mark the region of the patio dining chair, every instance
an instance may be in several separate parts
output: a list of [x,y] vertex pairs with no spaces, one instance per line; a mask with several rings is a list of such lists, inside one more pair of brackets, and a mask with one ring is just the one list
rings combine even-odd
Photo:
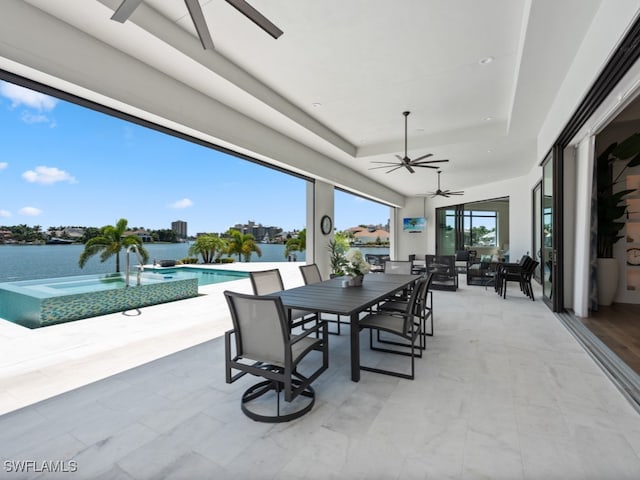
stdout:
[[384,264],[384,273],[391,274],[404,274],[408,275],[413,273],[413,261],[409,260],[405,261],[401,260],[387,260]]
[[[313,284],[322,282],[322,278],[317,264],[312,264],[299,266],[305,285]],[[335,320],[333,319],[324,318],[322,319],[330,323],[336,323],[336,331],[329,331],[329,334],[340,335],[341,333],[341,325],[340,316],[338,315]]]
[[[418,281],[406,305],[405,311],[399,314],[380,310],[368,314],[357,323],[360,330],[369,329],[369,346],[371,350],[410,357],[410,374],[393,370],[388,370],[377,367],[366,366],[361,363],[358,367],[362,370],[414,380],[415,376],[415,358],[422,358],[421,344],[422,340],[422,321],[416,311],[416,304],[424,283],[427,282],[427,277],[422,277]],[[374,330],[385,335],[395,336],[398,340],[398,345],[405,348],[388,348],[381,346],[376,340],[374,344]],[[387,344],[392,342],[387,340]]]
[[[248,388],[242,395],[241,406],[243,413],[253,420],[272,423],[289,421],[298,418],[311,410],[315,402],[315,392],[311,385],[328,366],[327,322],[321,322],[299,335],[292,334],[282,301],[279,296],[256,296],[224,291],[231,315],[234,329],[225,332],[225,369],[226,383],[233,383],[248,373],[264,379]],[[319,352],[321,359],[316,358],[315,363],[308,355],[315,351]],[[273,402],[267,401],[268,396],[274,396]],[[281,404],[282,396],[286,404]],[[304,359],[304,367],[300,366]],[[310,335],[316,333],[315,338]]]
[[[249,273],[252,286],[255,295],[269,295],[284,290],[284,284],[279,269],[271,269],[262,271],[254,271]],[[318,313],[295,309],[288,309],[288,317],[292,328],[305,325],[307,323],[320,320]]]
[[[415,304],[415,313],[420,318],[422,325],[422,336],[434,336],[433,303],[433,293],[431,286],[434,274],[432,273],[422,277],[427,279],[413,288],[421,288]],[[408,301],[395,299],[391,299],[379,305],[379,310],[391,313],[402,314],[406,311]],[[396,343],[383,340],[378,336],[379,343]],[[430,322],[430,328],[428,332],[426,329],[427,320]],[[421,341],[421,348],[426,349],[426,343]]]

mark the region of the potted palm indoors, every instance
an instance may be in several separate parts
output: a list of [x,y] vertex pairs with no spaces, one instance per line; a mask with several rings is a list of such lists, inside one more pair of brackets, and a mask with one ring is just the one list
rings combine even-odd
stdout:
[[608,146],[596,160],[597,194],[597,219],[598,223],[597,234],[598,274],[598,299],[600,305],[611,305],[617,291],[619,271],[618,261],[614,256],[614,246],[623,236],[620,231],[625,227],[625,215],[627,211],[625,199],[629,194],[634,193],[635,189],[619,189],[615,187],[626,178],[623,175],[628,168],[640,165],[640,133],[636,133],[619,143],[615,142]]

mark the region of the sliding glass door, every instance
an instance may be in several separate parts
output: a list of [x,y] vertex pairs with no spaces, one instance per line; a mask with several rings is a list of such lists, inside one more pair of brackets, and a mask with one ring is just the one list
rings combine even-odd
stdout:
[[539,182],[533,189],[532,207],[533,231],[532,245],[533,247],[533,257],[540,263],[534,273],[535,279],[540,283],[542,283],[542,248],[543,229],[542,228],[542,182]]
[[562,249],[563,241],[562,205],[563,197],[563,163],[562,150],[557,146],[555,146],[542,163],[542,182],[540,211],[541,217],[540,222],[542,235],[541,240],[541,251],[540,262],[543,292],[543,300],[550,306],[553,311],[560,311],[564,310],[563,297],[563,276],[562,263],[563,253]]

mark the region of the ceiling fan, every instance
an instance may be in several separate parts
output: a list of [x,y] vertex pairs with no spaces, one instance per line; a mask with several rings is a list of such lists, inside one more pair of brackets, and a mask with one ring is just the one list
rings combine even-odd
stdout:
[[465,191],[461,191],[441,190],[440,183],[440,178],[441,170],[438,170],[438,187],[436,191],[434,192],[430,192],[426,195],[428,195],[432,198],[436,197],[437,196],[447,197],[447,198],[453,195],[463,195]]
[[414,159],[410,159],[407,154],[407,118],[410,112],[406,110],[403,114],[405,118],[405,128],[404,157],[400,157],[399,155],[394,155],[400,162],[384,161],[375,161],[371,163],[383,164],[381,166],[373,167],[368,170],[387,168],[390,169],[384,173],[389,173],[401,168],[404,167],[411,173],[415,173],[414,167],[437,169],[437,166],[428,165],[428,164],[435,163],[448,162],[448,159],[440,160],[423,160],[434,155],[432,154],[427,154]]
[[[270,35],[276,39],[284,33],[271,22],[258,11],[244,0],[225,0],[231,5]],[[214,44],[206,23],[205,18],[198,0],[184,0],[195,27],[200,40],[204,49],[214,49]],[[123,0],[119,7],[115,10],[111,19],[123,23],[128,19],[133,12],[143,0]]]

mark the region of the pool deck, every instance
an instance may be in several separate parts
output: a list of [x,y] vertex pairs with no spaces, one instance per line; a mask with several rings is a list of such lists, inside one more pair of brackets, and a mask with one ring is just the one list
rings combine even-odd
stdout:
[[[231,327],[231,322],[222,292],[227,289],[242,292],[252,292],[249,278],[235,281],[198,287],[200,295],[195,298],[141,308],[138,316],[136,311],[112,314],[31,330],[0,319],[0,415],[121,372],[220,336]],[[286,288],[302,285],[303,281],[298,266],[305,262],[239,263],[216,265],[210,268],[241,271],[264,270],[272,268],[280,268]]]

